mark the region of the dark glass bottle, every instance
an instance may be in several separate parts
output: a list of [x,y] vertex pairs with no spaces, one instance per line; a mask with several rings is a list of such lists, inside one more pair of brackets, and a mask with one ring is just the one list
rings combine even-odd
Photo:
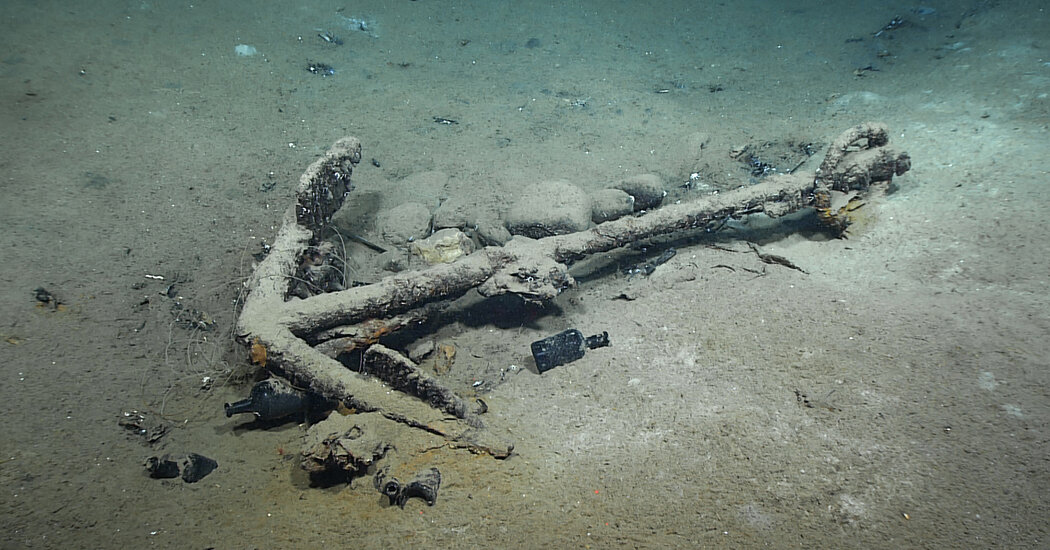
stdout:
[[558,366],[566,364],[583,357],[586,349],[593,349],[609,345],[608,333],[604,332],[598,335],[586,337],[578,330],[570,329],[554,335],[531,343],[532,352],[539,374]]
[[271,378],[257,383],[252,389],[248,398],[234,403],[226,403],[224,407],[226,416],[230,417],[235,414],[250,413],[263,420],[271,420],[283,418],[295,414],[304,414],[322,408],[328,402],[324,398],[315,393],[294,388],[278,378]]

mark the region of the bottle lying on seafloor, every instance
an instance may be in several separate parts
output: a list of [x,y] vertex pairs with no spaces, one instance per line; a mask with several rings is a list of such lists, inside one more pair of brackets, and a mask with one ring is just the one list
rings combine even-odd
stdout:
[[609,345],[608,333],[604,331],[600,334],[585,338],[579,330],[570,329],[555,335],[533,342],[531,348],[538,372],[542,373],[553,368],[576,360],[583,357],[586,349],[593,349]]
[[272,378],[255,383],[248,398],[232,403],[226,403],[224,407],[226,416],[230,417],[235,414],[251,413],[261,420],[274,420],[297,414],[305,416],[311,413],[334,408],[335,403],[314,392],[297,389],[278,378]]

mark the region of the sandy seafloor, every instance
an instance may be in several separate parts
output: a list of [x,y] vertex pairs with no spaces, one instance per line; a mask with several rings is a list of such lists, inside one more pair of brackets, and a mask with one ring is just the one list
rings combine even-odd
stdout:
[[[1038,1],[820,2],[447,2],[443,1],[179,2],[101,0],[97,3],[4,1],[0,37],[0,337],[0,547],[5,548],[660,548],[1045,548],[1050,542],[1050,364],[1048,180],[1050,105],[1050,13]],[[691,240],[651,276],[629,279],[611,270],[562,295],[549,315],[502,324],[452,324],[439,335],[457,347],[456,377],[492,380],[493,372],[529,362],[527,342],[568,327],[610,332],[613,345],[541,376],[526,368],[487,389],[488,417],[514,432],[516,455],[502,461],[450,449],[432,454],[445,475],[436,505],[385,506],[367,478],[346,486],[312,488],[295,458],[305,427],[292,422],[257,430],[222,415],[222,404],[245,395],[254,370],[231,337],[239,293],[261,239],[272,238],[302,170],[340,136],[360,137],[366,159],[354,174],[357,230],[368,235],[375,211],[412,199],[429,204],[467,193],[499,208],[535,182],[563,178],[589,191],[634,174],[657,173],[672,192],[688,178],[689,143],[704,142],[705,180],[723,188],[749,184],[746,167],[725,160],[736,146],[812,142],[821,153],[840,131],[868,120],[885,122],[914,165],[885,196],[872,198],[846,241],[786,227],[765,235],[762,245],[804,267],[805,274]],[[196,484],[147,478],[142,462],[149,455],[193,451],[217,459],[220,468]],[[177,326],[162,282],[145,275],[177,278],[181,304],[207,313],[216,324],[206,333]],[[123,411],[160,415],[172,428],[151,446],[117,423]],[[66,303],[60,312],[37,306],[36,287],[46,287]],[[336,74],[322,78],[305,70],[309,62],[331,64]],[[343,17],[367,18],[373,32],[346,29]],[[744,248],[730,233],[721,233],[719,246]],[[341,47],[320,40],[319,29],[342,37]],[[257,48],[253,57],[235,55],[239,43]],[[875,37],[897,15],[905,25]]]

